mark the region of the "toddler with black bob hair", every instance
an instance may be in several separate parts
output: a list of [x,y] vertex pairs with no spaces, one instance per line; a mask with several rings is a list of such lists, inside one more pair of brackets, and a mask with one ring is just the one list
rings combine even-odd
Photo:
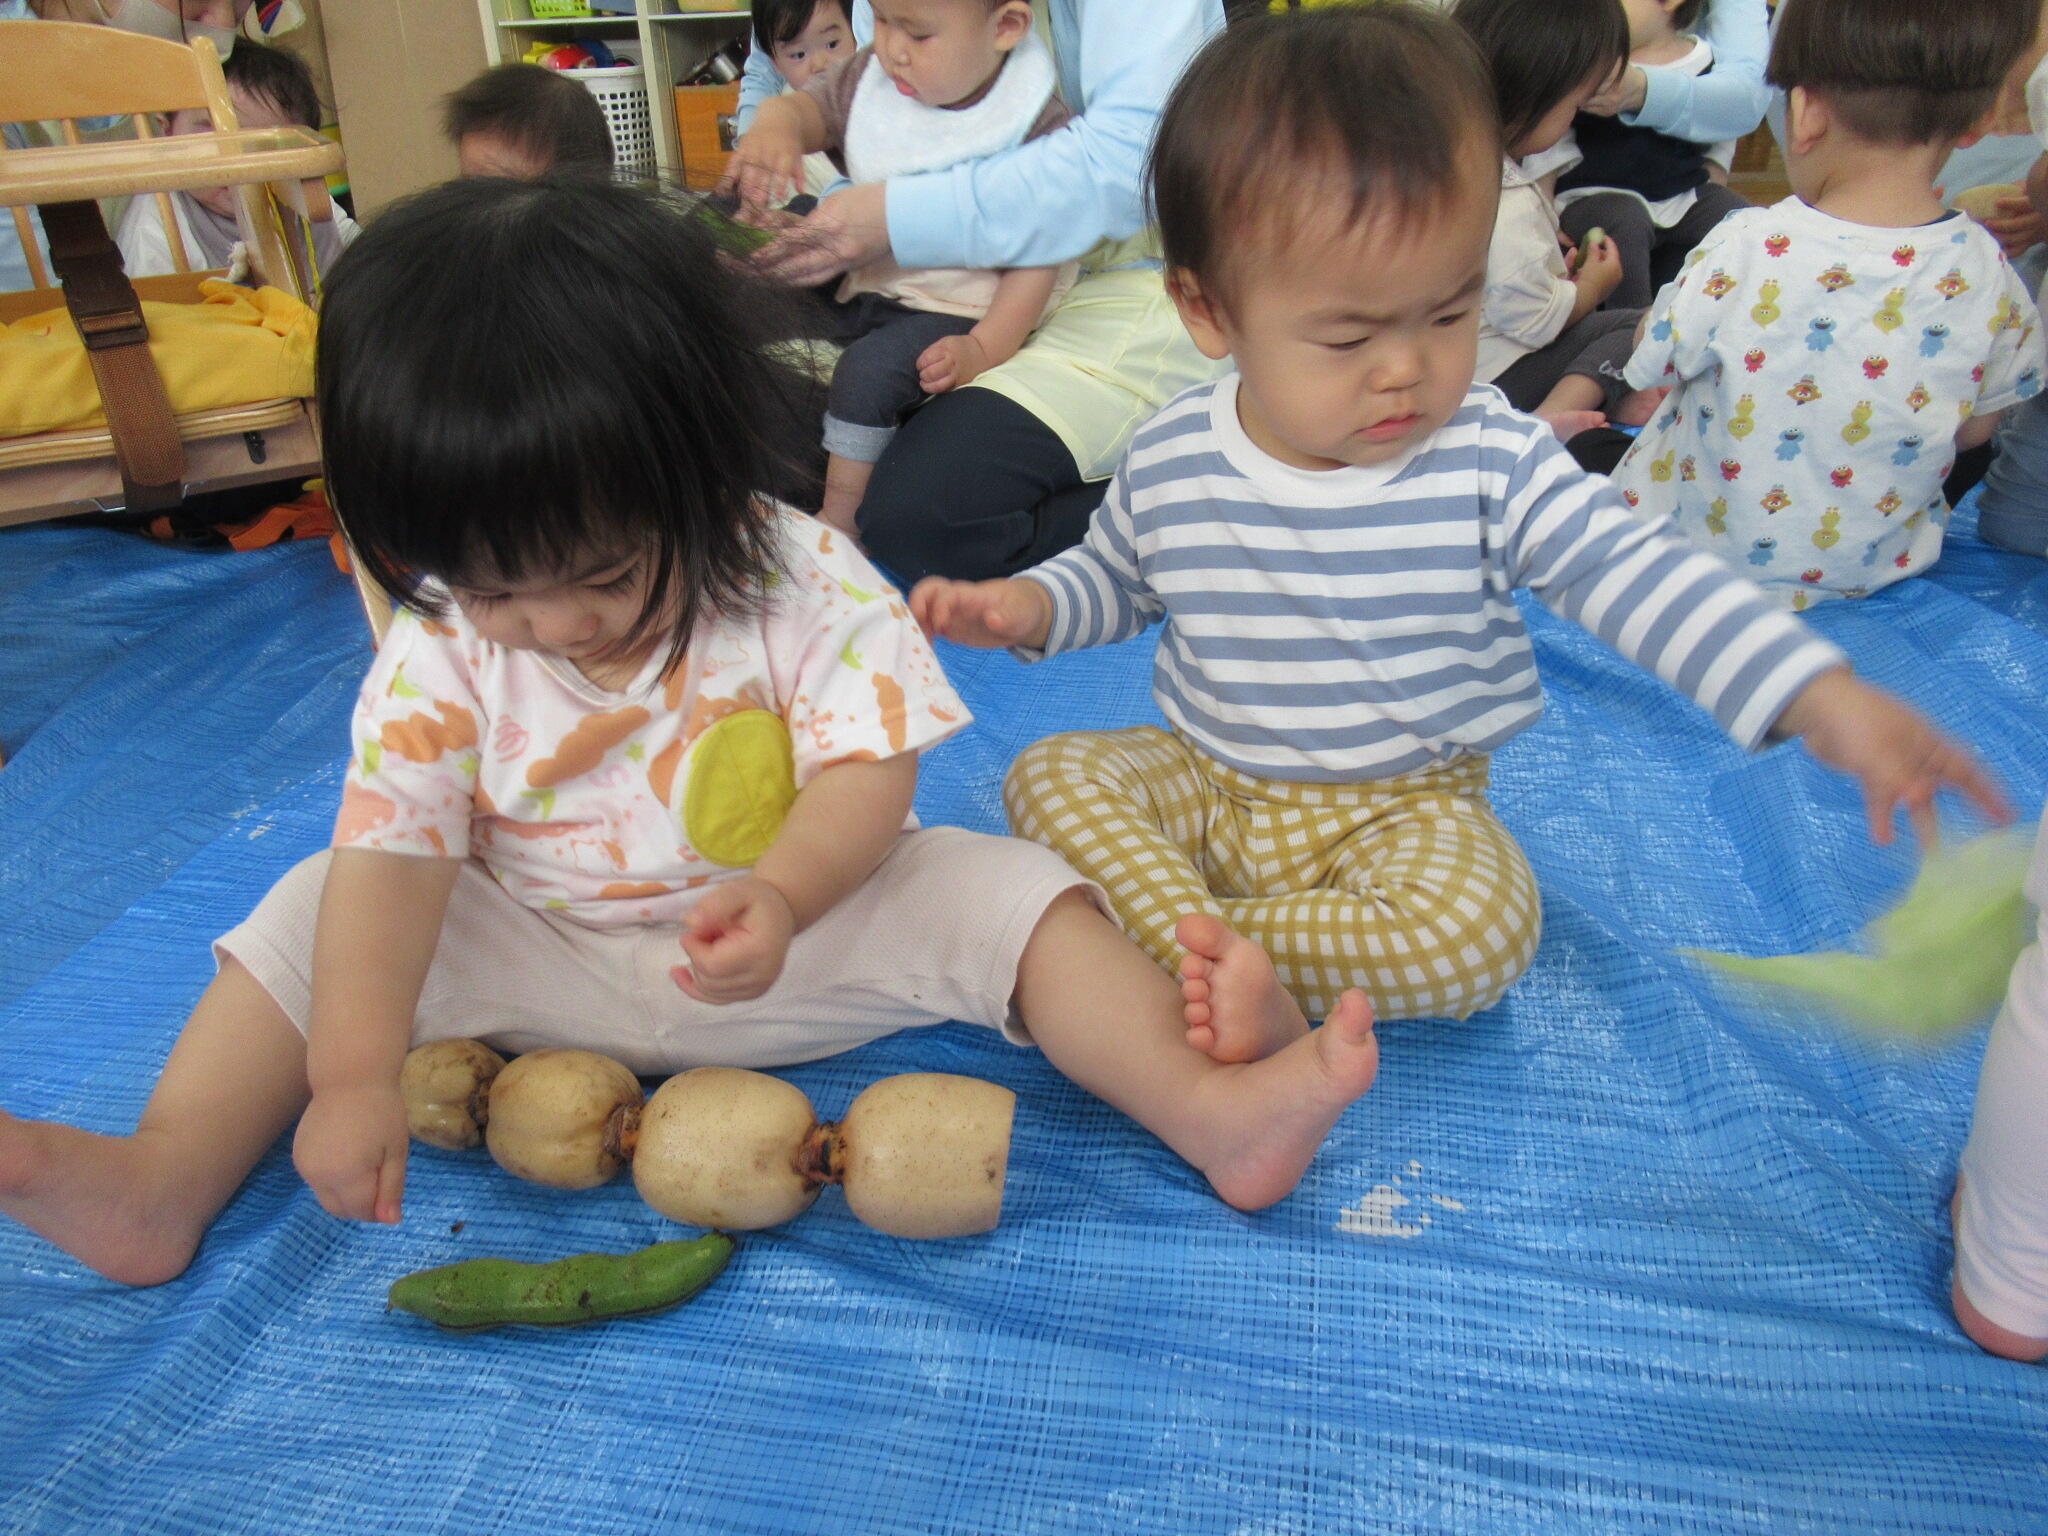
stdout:
[[1107,918],[1103,893],[1038,844],[915,823],[918,755],[970,720],[900,598],[842,535],[763,496],[807,422],[767,344],[782,331],[771,296],[717,248],[683,201],[603,180],[451,182],[384,211],[339,266],[326,303],[319,365],[330,494],[349,541],[399,608],[361,687],[333,846],[286,873],[250,918],[215,943],[219,972],[193,1011],[132,1136],[0,1117],[0,1208],[112,1278],[145,1285],[177,1275],[252,1166],[296,1119],[295,1163],[325,1209],[344,1219],[399,1221],[409,1140],[398,1075],[410,1045],[472,1035],[507,1053],[552,1046],[598,1050],[645,1077],[711,1064],[767,1068],[831,1055],[903,1028],[957,1020],[1001,1030],[1155,1132],[1237,1206],[1270,1205],[1295,1186],[1337,1116],[1373,1082],[1378,1053],[1368,1016],[1292,1035],[1254,1061],[1228,1050],[1284,1000],[1269,971],[1190,1002]]

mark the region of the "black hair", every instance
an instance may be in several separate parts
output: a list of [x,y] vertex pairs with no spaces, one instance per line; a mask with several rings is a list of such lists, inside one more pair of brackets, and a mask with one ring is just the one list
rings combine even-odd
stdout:
[[304,61],[286,50],[238,37],[221,65],[226,83],[273,105],[287,120],[317,131],[322,125],[323,112],[311,73]]
[[1964,136],[1993,105],[2006,77],[2033,40],[2042,18],[2038,0],[1798,0],[1786,8],[1776,30],[1767,68],[1767,82],[1782,89],[1804,88],[1824,98],[1853,134],[1876,143],[1903,146],[1951,142]]
[[1710,0],[1683,0],[1671,13],[1671,19],[1674,27],[1680,30],[1692,29],[1704,16],[1710,7]]
[[774,358],[776,340],[793,333],[784,297],[728,258],[676,194],[572,175],[526,180],[468,177],[421,192],[384,210],[339,259],[326,282],[316,369],[328,491],[339,522],[368,575],[397,602],[429,614],[446,611],[420,584],[428,576],[459,584],[542,580],[597,555],[646,551],[651,579],[642,615],[620,649],[637,649],[673,623],[672,660],[707,615],[755,611],[775,578],[777,539],[763,490],[785,484],[816,439],[814,386]]
[[1486,187],[1496,187],[1500,139],[1485,65],[1460,30],[1426,6],[1382,0],[1374,4],[1249,17],[1212,38],[1186,68],[1164,107],[1148,165],[1149,194],[1168,269],[1188,271],[1206,290],[1226,291],[1229,262],[1242,259],[1246,229],[1298,217],[1302,204],[1325,205],[1321,192],[1354,224],[1373,206],[1410,214],[1433,206],[1461,185],[1482,153]]
[[820,5],[834,5],[850,25],[851,0],[754,0],[751,11],[754,40],[763,52],[772,54],[773,48],[792,42],[810,23]]
[[448,138],[457,143],[472,133],[488,133],[520,148],[547,171],[612,171],[615,150],[603,110],[593,95],[578,82],[554,70],[530,63],[508,63],[491,67],[445,98],[443,127]]
[[1504,140],[1510,150],[1556,107],[1595,78],[1615,74],[1629,57],[1628,20],[1619,0],[1458,0],[1452,15],[1474,41],[1492,73]]

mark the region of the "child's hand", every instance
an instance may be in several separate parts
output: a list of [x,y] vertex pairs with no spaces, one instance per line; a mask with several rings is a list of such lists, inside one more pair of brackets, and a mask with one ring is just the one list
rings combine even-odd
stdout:
[[942,337],[921,353],[917,361],[920,385],[926,393],[934,395],[965,386],[994,364],[983,343],[970,332],[961,335]]
[[1611,239],[1603,236],[1584,247],[1582,265],[1572,279],[1583,295],[1589,289],[1595,294],[1594,305],[1606,298],[1619,284],[1623,275],[1623,267],[1618,250]]
[[718,190],[737,192],[743,216],[752,221],[786,202],[801,185],[803,150],[797,135],[769,126],[758,126],[741,138],[729,160]]
[[1903,701],[1854,677],[1845,667],[1817,676],[1787,707],[1775,725],[1779,736],[1798,736],[1816,759],[1861,781],[1873,840],[1881,846],[1891,842],[1896,809],[1902,801],[1923,849],[1938,843],[1934,796],[1943,786],[1959,789],[1996,822],[2010,822],[2012,812],[1973,755],[1938,731],[1924,716]]
[[342,1219],[397,1224],[402,1216],[402,1197],[409,1142],[408,1121],[396,1081],[316,1091],[299,1123],[293,1149],[294,1165],[329,1214]]
[[1997,199],[1993,214],[1982,221],[1987,231],[1996,237],[2008,258],[2018,257],[2035,245],[2048,241],[2048,227],[2028,196],[2022,194]]
[[1054,614],[1050,594],[1038,582],[1005,578],[972,583],[932,576],[918,583],[910,595],[910,609],[927,634],[980,648],[1043,647]]
[[791,902],[775,885],[752,875],[712,885],[686,914],[680,941],[689,963],[671,968],[670,976],[680,990],[705,1003],[720,1004],[752,999],[768,991],[781,972],[796,924]]

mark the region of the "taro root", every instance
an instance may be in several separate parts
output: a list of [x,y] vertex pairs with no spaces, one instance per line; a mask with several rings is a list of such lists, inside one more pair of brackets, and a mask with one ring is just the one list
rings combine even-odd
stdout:
[[859,1095],[835,1130],[833,1165],[854,1215],[870,1227],[904,1238],[937,1238],[992,1231],[1000,1219],[1015,1103],[1014,1092],[981,1079],[950,1074],[916,1073],[882,1078]]
[[589,1188],[608,1181],[632,1154],[632,1138],[644,1096],[637,1078],[620,1063],[590,1051],[551,1048],[528,1052],[509,1063],[491,1085],[486,1126],[487,1145],[496,1162],[520,1178],[560,1188]]
[[662,1214],[686,1224],[728,1230],[749,1230],[783,1223],[810,1207],[822,1182],[800,1164],[819,1132],[812,1105],[802,1091],[780,1079],[743,1069],[704,1067],[684,1072],[663,1083],[642,1111],[632,1177],[643,1200]]
[[780,1078],[742,1069],[704,1066],[670,1078],[644,1105],[638,1080],[620,1064],[596,1053],[564,1049],[535,1050],[506,1064],[478,1042],[450,1040],[419,1047],[407,1058],[401,1078],[412,1133],[431,1144],[454,1148],[475,1145],[480,1133],[499,1164],[519,1177],[565,1189],[603,1184],[629,1159],[638,1193],[653,1209],[681,1223],[731,1231],[775,1226],[808,1210],[825,1184],[841,1183],[854,1216],[879,1231],[906,1238],[940,1238],[989,1232],[1000,1219],[1016,1098],[1011,1091],[980,1079],[940,1073],[902,1074],[869,1085],[838,1124],[820,1124],[805,1093]]
[[462,1150],[482,1144],[492,1082],[506,1066],[505,1059],[477,1040],[448,1039],[428,1043],[410,1051],[401,1068],[400,1085],[411,1136],[425,1143],[448,1150]]
[[645,1107],[634,1157],[634,1183],[649,1205],[681,1223],[744,1231],[785,1222],[809,1207],[822,1184],[843,1183],[853,1214],[872,1227],[897,1236],[932,1239],[991,1231],[1000,1218],[1015,1094],[984,1080],[946,1074],[907,1074],[880,1080],[858,1097],[842,1123],[820,1126],[803,1092],[779,1079],[739,1069],[699,1068],[669,1080]]

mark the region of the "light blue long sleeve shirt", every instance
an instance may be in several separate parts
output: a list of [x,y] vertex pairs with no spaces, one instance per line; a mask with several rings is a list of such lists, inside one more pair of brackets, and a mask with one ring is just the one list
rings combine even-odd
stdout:
[[1644,67],[1647,86],[1644,105],[1637,113],[1622,115],[1623,122],[1647,127],[1695,143],[1714,143],[1747,135],[1761,123],[1773,93],[1764,79],[1770,44],[1767,0],[1715,0],[1699,33],[1714,51],[1712,69],[1696,77],[1668,67]]
[[[1046,7],[1063,100],[1079,115],[1068,125],[1031,142],[945,171],[891,179],[887,186],[887,221],[894,258],[904,267],[961,267],[978,270],[1054,265],[1079,257],[1106,239],[1126,239],[1145,226],[1143,169],[1161,109],[1173,83],[1202,44],[1224,26],[1219,0],[1039,0]],[[756,48],[741,93],[742,121],[751,121],[750,108],[780,87],[780,76]],[[865,0],[851,7],[855,34],[864,44],[873,38],[872,12]]]

